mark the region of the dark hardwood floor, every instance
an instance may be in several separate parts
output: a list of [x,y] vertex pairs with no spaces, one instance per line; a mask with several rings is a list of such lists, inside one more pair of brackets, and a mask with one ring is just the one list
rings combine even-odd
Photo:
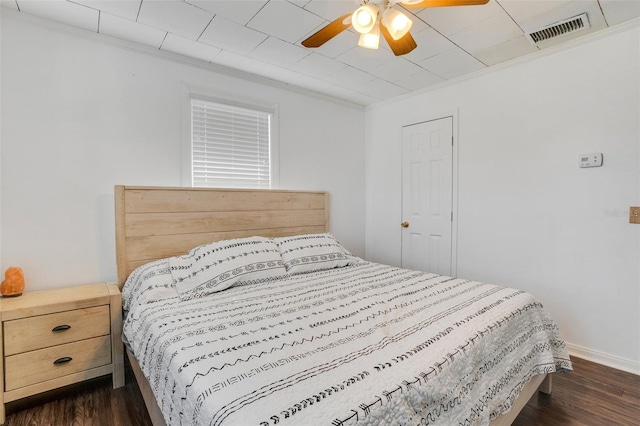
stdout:
[[549,396],[540,392],[533,396],[527,405],[520,413],[513,426],[543,425],[576,425],[612,426],[616,425],[633,426],[640,426],[640,376],[607,367],[578,358],[572,357],[574,371],[567,374],[554,374],[552,392]]
[[7,404],[7,414],[5,426],[141,426],[152,425],[134,376],[128,365],[126,369],[126,383],[124,387],[114,390],[112,386],[111,375],[86,381],[81,384],[70,386],[13,402]]
[[[640,425],[640,376],[627,373],[573,357],[574,371],[568,374],[554,374],[552,395],[538,393],[532,398],[516,420],[513,426],[546,426],[569,425],[607,426],[618,425],[632,426]],[[151,425],[143,400],[131,371],[127,369],[126,386],[116,390],[112,390],[110,377],[99,378],[77,385],[8,404],[7,426],[66,426],[113,425],[122,426]]]

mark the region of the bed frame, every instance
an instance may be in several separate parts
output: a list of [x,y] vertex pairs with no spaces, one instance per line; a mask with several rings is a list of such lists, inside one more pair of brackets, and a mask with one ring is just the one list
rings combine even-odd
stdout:
[[[312,233],[329,232],[328,194],[324,192],[269,190],[150,187],[115,186],[116,255],[119,287],[123,286],[127,276],[137,267],[151,261],[187,253],[190,249],[202,244],[219,240],[255,236],[276,237]],[[523,389],[509,412],[491,422],[491,426],[501,426],[510,425],[537,390],[546,393],[551,393],[551,375],[540,375],[534,377]],[[132,353],[127,349],[127,355],[154,426],[165,425],[163,416],[149,385]]]

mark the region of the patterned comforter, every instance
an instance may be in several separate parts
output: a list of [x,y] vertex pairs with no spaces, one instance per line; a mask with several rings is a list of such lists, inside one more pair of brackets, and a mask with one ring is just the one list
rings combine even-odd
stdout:
[[387,266],[361,260],[352,266],[303,274],[260,284],[236,286],[202,299],[180,301],[174,288],[166,259],[143,266],[132,273],[123,290],[125,312],[124,335],[152,389],[169,425],[382,425],[486,425],[492,419],[509,410],[520,391],[533,375],[572,369],[559,329],[540,303],[528,293],[516,289]]

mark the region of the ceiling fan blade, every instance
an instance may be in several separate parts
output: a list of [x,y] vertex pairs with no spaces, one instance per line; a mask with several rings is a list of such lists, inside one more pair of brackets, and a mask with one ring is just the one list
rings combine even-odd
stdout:
[[410,52],[418,46],[415,41],[409,32],[401,38],[395,41],[388,30],[384,25],[380,25],[380,29],[384,37],[394,54],[398,56],[406,54]]
[[490,0],[424,0],[420,1],[410,0],[401,1],[402,6],[406,8],[424,8],[437,7],[460,6],[483,5],[488,3]]
[[346,24],[343,22],[349,17],[351,17],[351,12],[335,20],[312,35],[300,43],[307,48],[312,48],[319,47],[351,26],[351,20],[348,20]]

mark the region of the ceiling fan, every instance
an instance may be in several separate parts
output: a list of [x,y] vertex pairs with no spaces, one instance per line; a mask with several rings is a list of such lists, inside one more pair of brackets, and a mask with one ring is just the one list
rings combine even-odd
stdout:
[[490,0],[359,0],[360,7],[353,12],[342,16],[327,25],[303,41],[302,45],[308,48],[319,47],[351,26],[360,33],[359,46],[374,49],[378,48],[381,33],[396,56],[405,55],[418,46],[409,32],[412,25],[412,20],[393,6],[400,4],[406,8],[421,8],[436,7],[481,5],[486,4]]

